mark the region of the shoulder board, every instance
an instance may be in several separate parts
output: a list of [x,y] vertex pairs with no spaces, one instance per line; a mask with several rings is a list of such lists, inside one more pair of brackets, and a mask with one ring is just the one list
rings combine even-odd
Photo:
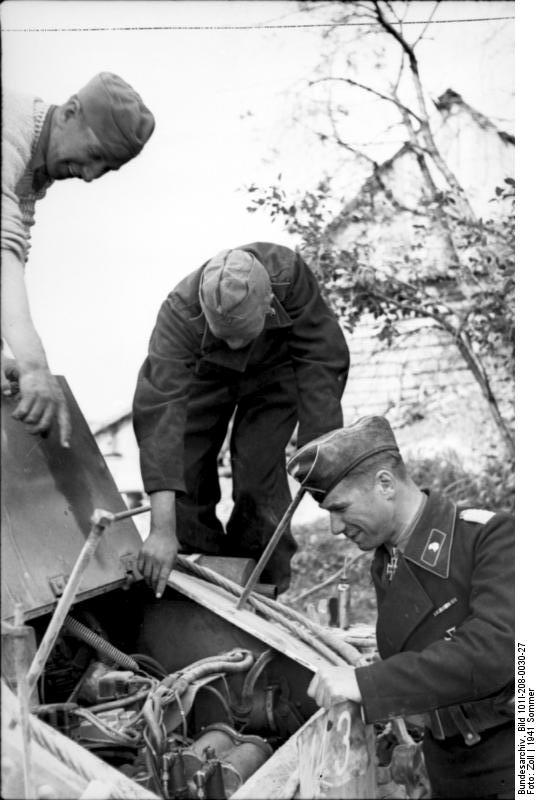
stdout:
[[495,512],[493,512],[483,509],[476,509],[475,508],[462,510],[459,514],[459,518],[466,522],[471,522],[481,524],[485,524],[493,517]]

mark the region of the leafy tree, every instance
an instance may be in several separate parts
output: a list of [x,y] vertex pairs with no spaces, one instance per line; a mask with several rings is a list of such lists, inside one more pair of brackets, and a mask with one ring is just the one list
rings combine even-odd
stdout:
[[[250,185],[250,211],[267,208],[271,217],[282,219],[289,233],[299,236],[303,252],[320,277],[326,293],[345,326],[351,331],[365,312],[383,321],[379,336],[389,345],[398,334],[397,323],[404,318],[425,318],[448,335],[456,346],[485,398],[494,421],[509,454],[514,452],[512,422],[514,359],[514,181],[508,176],[493,199],[495,213],[488,219],[477,218],[462,186],[446,163],[436,143],[416,50],[426,28],[412,44],[403,35],[402,17],[398,15],[392,3],[371,2],[331,3],[327,6],[335,26],[326,35],[338,34],[337,23],[367,20],[371,26],[363,35],[383,33],[401,51],[398,76],[384,91],[364,84],[356,79],[356,67],[351,55],[337,61],[341,73],[335,74],[332,61],[329,73],[310,83],[344,84],[359,92],[368,92],[391,104],[407,137],[403,145],[415,157],[422,179],[423,192],[414,208],[405,207],[393,195],[377,163],[343,137],[337,120],[357,117],[356,109],[334,104],[332,95],[328,98],[324,117],[317,112],[316,119],[326,121],[318,137],[330,140],[346,154],[371,164],[373,176],[371,186],[384,197],[381,205],[365,191],[347,208],[328,178],[296,198],[288,198],[279,177],[278,184],[267,188]],[[338,246],[336,232],[347,221],[365,227],[404,212],[412,216],[416,240],[391,258],[381,269],[372,269],[368,240],[359,236],[350,244]],[[432,274],[425,259],[426,243],[431,227],[442,237],[447,255],[443,272]],[[409,80],[405,97],[401,100],[401,84],[406,70]],[[303,3],[305,9],[318,5]]]
[[[327,179],[298,199],[290,201],[280,185],[263,190],[253,185],[248,188],[251,194],[249,211],[267,206],[271,218],[280,217],[289,233],[300,236],[302,251],[320,278],[325,293],[345,327],[351,332],[364,314],[369,313],[383,322],[379,335],[389,345],[398,334],[397,322],[407,318],[424,318],[449,335],[478,384],[509,453],[514,451],[512,428],[493,387],[511,387],[514,379],[514,180],[507,178],[504,187],[498,187],[494,202],[504,205],[504,214],[490,219],[473,221],[458,217],[453,232],[459,258],[442,276],[430,277],[423,263],[419,244],[412,253],[402,252],[399,260],[388,263],[382,271],[371,268],[368,253],[369,246],[358,241],[345,248],[335,246],[329,232],[332,220],[330,183]],[[374,214],[364,198],[364,206],[353,211],[364,222]],[[446,193],[436,202],[452,205],[450,195]],[[512,406],[512,394],[509,390],[502,406]]]

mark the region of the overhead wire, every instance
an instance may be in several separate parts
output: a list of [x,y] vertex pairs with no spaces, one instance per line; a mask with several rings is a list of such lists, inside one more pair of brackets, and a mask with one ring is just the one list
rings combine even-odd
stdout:
[[[362,22],[343,22],[276,24],[242,25],[162,25],[118,26],[57,27],[4,28],[3,33],[24,33],[37,32],[41,33],[56,32],[141,31],[164,31],[173,30],[196,31],[272,30],[329,28],[340,27],[371,27],[376,21]],[[515,16],[500,16],[498,17],[484,17],[457,19],[411,20],[401,21],[400,25],[450,24],[514,20]]]

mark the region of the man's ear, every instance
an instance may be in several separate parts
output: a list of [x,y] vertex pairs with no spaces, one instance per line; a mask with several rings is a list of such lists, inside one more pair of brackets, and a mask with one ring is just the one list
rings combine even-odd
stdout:
[[274,294],[271,292],[266,302],[266,307],[265,305],[266,310],[265,313],[269,316],[275,316],[276,312],[274,308],[272,307],[272,303],[274,298]]
[[375,476],[375,482],[386,497],[392,497],[395,491],[395,480],[393,475],[388,469],[380,469]]
[[66,121],[81,114],[81,104],[77,95],[73,95],[69,100],[60,107],[60,113],[63,120]]

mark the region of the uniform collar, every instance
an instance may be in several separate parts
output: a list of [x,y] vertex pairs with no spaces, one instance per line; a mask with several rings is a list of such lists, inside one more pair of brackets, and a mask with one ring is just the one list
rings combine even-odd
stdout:
[[412,518],[403,531],[396,544],[388,548],[391,553],[394,549],[399,551],[399,553],[404,553],[408,542],[423,515],[426,505],[429,496],[424,492],[422,492],[419,506]]
[[427,490],[428,498],[424,509],[406,545],[403,557],[420,567],[443,578],[447,578],[449,574],[456,517],[456,507],[454,503],[433,492]]
[[29,167],[33,174],[32,183],[32,188],[36,193],[47,187],[53,180],[49,175],[46,166],[46,158],[49,140],[53,114],[57,106],[51,105],[47,111],[37,143],[35,151],[30,162]]

